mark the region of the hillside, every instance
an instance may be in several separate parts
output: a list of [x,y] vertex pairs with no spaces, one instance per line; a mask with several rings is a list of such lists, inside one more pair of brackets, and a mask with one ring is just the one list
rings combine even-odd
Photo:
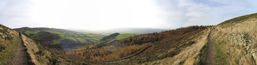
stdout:
[[[174,30],[166,31],[158,33],[152,33],[139,35],[128,38],[116,43],[108,45],[105,47],[98,48],[93,46],[83,49],[79,49],[67,55],[69,58],[69,55],[71,59],[75,59],[83,60],[87,60],[88,64],[95,64],[118,65],[133,65],[137,64],[141,65],[255,65],[256,63],[256,52],[255,54],[257,31],[257,14],[253,14],[244,16],[226,21],[218,25],[212,26],[196,26],[181,28]],[[82,62],[84,61],[79,61]]]
[[140,34],[144,34],[157,32],[161,32],[166,30],[168,29],[164,29],[152,28],[121,28],[119,29],[112,29],[103,31],[99,31],[97,32],[104,33],[129,33]]
[[127,33],[122,33],[115,38],[117,40],[121,40],[131,37],[138,35],[139,34]]
[[[229,20],[216,26],[212,31],[212,33],[210,33],[210,37],[214,47],[216,54],[216,58],[215,56],[216,62],[216,64],[227,65],[256,65],[257,57],[255,51],[256,53],[257,31],[257,14],[252,14],[244,16]],[[227,62],[224,62],[225,60]],[[223,62],[221,62],[222,60]]]
[[[203,36],[202,43],[198,43],[191,45],[193,46],[188,46],[181,51],[179,51],[180,53],[173,56],[174,57],[169,57],[164,59],[158,60],[151,62],[147,62],[144,64],[158,64],[179,65],[207,65],[256,65],[256,56],[255,51],[256,47],[257,19],[257,14],[252,14],[250,15],[244,16],[229,20],[222,23],[216,26],[210,27],[208,28],[210,29],[205,30],[206,34],[202,35]],[[200,40],[202,39],[197,39]]]
[[92,44],[98,42],[99,40],[99,39],[103,36],[99,34],[83,33],[72,31],[60,29],[48,28],[32,28],[25,27],[21,28],[15,29],[17,31],[22,32],[27,36],[28,36],[34,40],[42,44],[51,48],[56,48],[69,49],[78,47],[82,45],[82,46],[85,45]]
[[[0,31],[0,65],[5,65],[11,63],[14,65],[20,64],[21,65],[31,64],[40,65],[257,65],[257,56],[256,52],[257,44],[257,13],[231,19],[217,25],[209,26],[193,26],[181,28],[160,32],[143,34],[128,36],[124,38],[117,40],[120,34],[121,33],[116,33],[106,36],[101,39],[100,38],[97,40],[105,41],[98,44],[92,41],[92,44],[89,44],[82,47],[73,49],[68,51],[62,51],[57,48],[53,48],[43,45],[41,41],[46,41],[59,39],[66,38],[59,34],[68,35],[72,35],[76,33],[74,33],[66,31],[55,33],[51,31],[43,31],[39,29],[33,29],[27,28],[20,30],[16,30],[24,33],[15,32],[16,31],[2,25],[1,24]],[[38,39],[37,35],[41,35],[40,38],[42,39]],[[108,42],[112,40],[116,40],[115,42]],[[27,34],[29,33],[36,33],[34,34]],[[75,36],[72,38],[76,38],[76,34]],[[31,37],[32,39],[28,38]]]
[[101,38],[99,42],[100,43],[95,46],[100,47],[109,47],[116,48],[112,45],[121,44],[119,42],[130,37],[132,37],[137,35],[139,34],[127,33],[112,33],[114,34],[107,35]]
[[18,52],[19,46],[21,43],[20,39],[19,38],[19,34],[17,32],[10,29],[2,25],[0,25],[0,65],[5,65],[13,63],[10,61],[14,61],[16,59],[13,59],[17,56],[16,55],[17,50]]

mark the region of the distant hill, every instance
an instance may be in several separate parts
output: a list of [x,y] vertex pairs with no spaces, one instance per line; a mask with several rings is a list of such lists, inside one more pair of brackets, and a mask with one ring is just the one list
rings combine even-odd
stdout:
[[114,34],[107,35],[103,37],[102,38],[101,40],[100,38],[100,42],[99,40],[100,43],[96,46],[100,47],[104,46],[115,43],[117,42],[128,38],[131,37],[138,35],[139,34],[125,33],[112,33]]
[[84,33],[72,31],[62,29],[48,28],[32,28],[24,27],[22,28],[18,28],[14,30],[21,32],[22,32],[26,35],[35,40],[38,42],[42,43],[44,45],[55,48],[64,48],[62,49],[76,48],[78,46],[82,46],[84,45],[97,43],[102,36],[103,35],[98,34],[88,33]]
[[128,33],[121,33],[117,36],[116,37],[115,39],[118,40],[123,40],[127,38],[132,37],[140,34]]
[[257,53],[256,54],[257,42],[257,14],[251,14],[249,15],[243,16],[228,20],[218,25],[208,26],[193,26],[175,29],[176,30],[163,31],[163,32],[143,34],[130,37],[114,43],[99,48],[92,46],[82,49],[78,49],[72,53],[66,55],[72,59],[76,58],[77,59],[91,61],[87,64],[92,64],[115,65],[256,65]]
[[157,32],[161,32],[166,30],[168,29],[159,29],[155,28],[157,29],[153,28],[123,28],[119,29],[114,29],[102,31],[96,31],[99,33],[127,33],[140,34],[152,33]]

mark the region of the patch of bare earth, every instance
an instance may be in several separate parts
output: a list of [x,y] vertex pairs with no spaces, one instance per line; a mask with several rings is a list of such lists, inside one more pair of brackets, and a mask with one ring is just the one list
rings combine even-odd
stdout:
[[25,55],[25,48],[21,45],[23,44],[19,44],[19,46],[14,59],[13,64],[14,65],[24,65],[25,64],[24,60],[25,62],[25,57],[24,59]]

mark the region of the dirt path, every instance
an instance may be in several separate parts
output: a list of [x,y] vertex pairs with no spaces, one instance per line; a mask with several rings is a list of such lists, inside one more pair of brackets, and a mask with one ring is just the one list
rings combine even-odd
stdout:
[[215,58],[216,54],[215,50],[216,52],[214,43],[212,43],[212,39],[211,41],[210,36],[212,31],[210,31],[209,35],[208,33],[208,38],[207,49],[208,47],[207,52],[207,57],[206,62],[207,64],[205,65],[216,65],[216,59],[215,61],[216,56]]
[[25,46],[24,47],[24,42],[23,42],[21,33],[19,33],[19,38],[20,36],[21,43],[20,43],[15,56],[14,59],[13,63],[11,64],[14,65],[34,65],[30,60],[30,58],[27,52],[26,53],[27,50]]
[[13,65],[24,65],[25,64],[24,60],[25,62],[25,57],[24,59],[25,55],[25,51],[24,53],[25,48],[21,45],[23,44],[19,44],[19,46],[14,59]]

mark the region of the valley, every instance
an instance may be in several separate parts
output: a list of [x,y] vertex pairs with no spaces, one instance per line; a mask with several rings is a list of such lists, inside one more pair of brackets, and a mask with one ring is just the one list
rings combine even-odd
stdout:
[[61,29],[49,28],[33,28],[25,27],[21,28],[11,29],[1,24],[0,31],[0,65],[9,65],[7,64],[16,65],[256,65],[257,59],[256,49],[257,47],[257,13],[231,19],[217,25],[203,26],[195,26],[183,27],[181,28],[148,33],[126,33],[118,32],[110,34],[104,34],[83,32],[79,32]]

